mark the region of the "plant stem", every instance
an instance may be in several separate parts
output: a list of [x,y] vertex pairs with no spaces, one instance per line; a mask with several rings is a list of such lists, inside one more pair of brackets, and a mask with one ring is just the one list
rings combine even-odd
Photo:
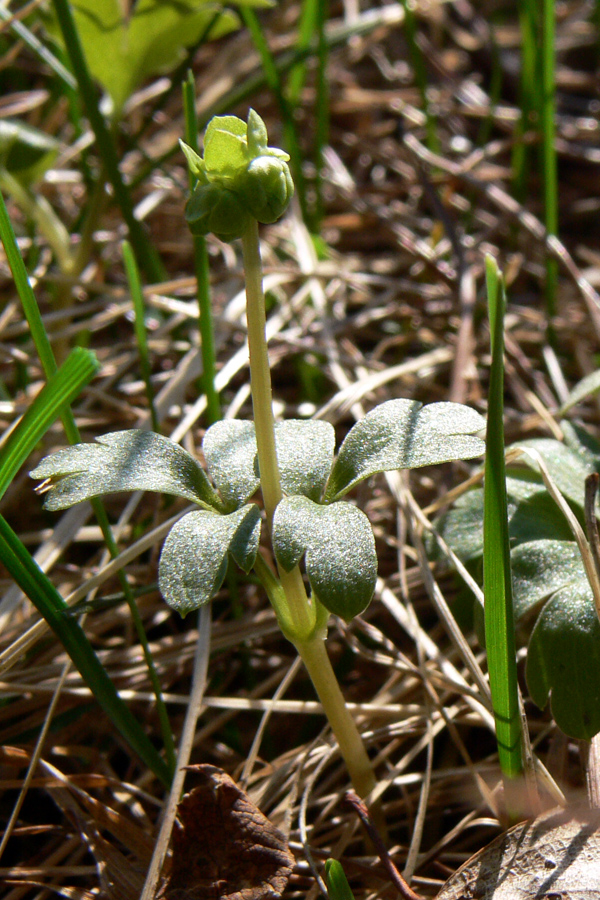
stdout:
[[[243,255],[246,278],[247,320],[252,397],[261,486],[268,524],[271,529],[274,512],[282,496],[275,441],[275,425],[272,407],[272,393],[266,336],[265,302],[262,284],[262,270],[257,221],[253,220],[242,236]],[[309,603],[299,568],[296,566],[290,573],[280,570],[280,579],[286,597],[292,633],[285,633],[287,637],[306,639],[312,634],[316,621],[316,613]]]
[[[323,628],[319,627],[318,604],[309,602],[298,565],[289,572],[279,569],[281,592],[262,557],[258,556],[255,567],[278,614],[278,619],[286,636],[296,647],[307,669],[335,736],[355,789],[363,798],[375,786],[375,777],[358,729],[347,708],[324,645]],[[276,507],[282,498],[281,483],[276,451],[271,381],[265,329],[266,319],[257,221],[253,220],[242,236],[243,254],[246,278],[247,316],[251,385],[261,486],[268,524],[270,529]]]
[[251,383],[251,388],[259,464],[261,487],[269,528],[272,524],[274,512],[282,497],[276,450],[272,404],[272,393],[265,327],[266,323],[265,304],[262,283],[262,267],[259,243],[258,224],[254,218],[242,236],[243,258],[246,278],[247,320]]
[[338,744],[342,756],[346,764],[353,785],[359,796],[364,797],[374,788],[376,781],[373,770],[362,739],[355,722],[347,708],[343,696],[326,650],[324,640],[319,637],[311,641],[295,644],[309,674]]

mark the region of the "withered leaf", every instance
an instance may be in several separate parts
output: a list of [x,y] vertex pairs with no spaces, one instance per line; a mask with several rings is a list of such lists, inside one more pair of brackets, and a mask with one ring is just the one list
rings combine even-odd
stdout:
[[436,900],[535,900],[598,900],[600,896],[600,810],[566,810],[561,808],[552,810],[531,821],[519,824],[495,840],[465,863],[444,885]]
[[190,767],[200,781],[200,785],[183,797],[178,807],[178,819],[173,835],[173,856],[171,877],[164,893],[165,900],[275,900],[281,896],[293,868],[294,860],[284,836],[260,811],[226,773],[210,764]]

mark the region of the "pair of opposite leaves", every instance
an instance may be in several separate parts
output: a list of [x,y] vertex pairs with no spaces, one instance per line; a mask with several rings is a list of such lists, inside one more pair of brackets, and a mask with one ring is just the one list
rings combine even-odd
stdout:
[[[485,422],[477,412],[457,403],[436,403],[423,407],[418,401],[392,400],[377,406],[349,431],[334,461],[335,433],[332,424],[318,420],[287,420],[276,425],[276,447],[284,496],[275,513],[272,532],[273,547],[278,564],[289,572],[304,556],[311,589],[327,609],[349,621],[367,607],[374,591],[377,569],[374,538],[369,521],[362,511],[340,499],[362,480],[378,472],[417,467],[478,456],[484,452],[483,440],[477,436]],[[254,423],[225,419],[207,429],[202,447],[209,475],[188,452],[162,435],[134,430],[107,434],[92,444],[78,444],[44,459],[31,474],[34,478],[51,479],[45,507],[56,511],[90,498],[117,491],[148,490],[181,496],[201,508],[182,516],[165,540],[159,566],[159,587],[167,603],[183,615],[210,600],[222,586],[230,556],[247,573],[254,566],[260,538],[260,509],[249,501],[260,484]]]

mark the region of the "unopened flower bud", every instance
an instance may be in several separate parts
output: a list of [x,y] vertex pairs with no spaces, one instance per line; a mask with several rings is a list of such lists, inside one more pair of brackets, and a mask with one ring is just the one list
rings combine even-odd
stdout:
[[185,216],[192,233],[198,235],[205,235],[211,232],[225,242],[231,241],[241,236],[249,222],[249,215],[238,195],[219,184],[214,183],[198,184],[186,206]]
[[186,207],[186,219],[193,234],[203,235],[213,232],[224,241],[232,241],[244,233],[252,217],[262,224],[271,224],[281,217],[293,196],[294,188],[287,162],[289,155],[280,149],[267,146],[267,131],[263,121],[254,110],[250,110],[247,123],[234,116],[215,116],[209,123],[205,132],[203,158],[182,142],[181,145],[191,173],[199,180]]
[[294,193],[294,187],[289,168],[286,162],[276,157],[270,156],[261,156],[254,159],[248,166],[242,185],[243,196],[247,201],[250,212],[261,224],[270,224],[276,221],[281,217],[288,205]]

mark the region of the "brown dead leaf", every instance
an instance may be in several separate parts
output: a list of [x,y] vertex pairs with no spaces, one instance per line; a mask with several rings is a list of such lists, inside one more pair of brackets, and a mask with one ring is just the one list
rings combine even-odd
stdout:
[[226,773],[210,764],[189,767],[200,778],[200,785],[183,797],[178,807],[178,822],[173,834],[173,857],[171,877],[164,893],[165,900],[274,900],[280,896],[292,871],[294,859],[283,835],[258,809]]
[[449,879],[435,900],[531,900],[596,900],[600,897],[600,810],[555,809],[531,821],[517,825],[476,854]]

